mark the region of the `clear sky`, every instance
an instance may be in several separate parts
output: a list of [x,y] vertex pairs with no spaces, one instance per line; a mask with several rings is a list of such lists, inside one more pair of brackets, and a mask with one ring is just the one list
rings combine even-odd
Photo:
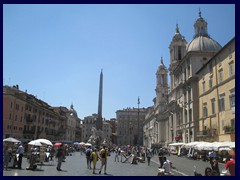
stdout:
[[80,119],[98,112],[99,81],[101,69],[103,69],[103,116],[107,119],[116,118],[116,111],[129,107],[137,107],[138,95],[140,99],[140,107],[148,107],[153,105],[153,99],[156,95],[155,91],[156,85],[156,72],[162,56],[165,66],[169,67],[169,46],[175,31],[177,22],[181,33],[188,42],[192,40],[194,33],[194,22],[198,17],[199,7],[202,11],[202,16],[208,23],[208,32],[212,38],[223,46],[235,36],[235,5],[199,4],[192,5],[188,4],[169,5],[165,4],[139,5],[135,4],[109,5],[100,4],[96,5],[64,5],[31,5],[21,4],[17,5],[5,4],[3,8],[3,84],[11,86],[18,84],[20,89],[29,93],[46,102],[51,106],[64,106],[69,108],[72,103]]

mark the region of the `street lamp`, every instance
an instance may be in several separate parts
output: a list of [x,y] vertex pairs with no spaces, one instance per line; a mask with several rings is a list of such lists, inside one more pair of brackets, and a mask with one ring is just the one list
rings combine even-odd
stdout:
[[140,141],[139,132],[139,108],[140,100],[138,96],[138,145],[140,145]]
[[131,141],[132,131],[132,124],[130,121],[129,128],[130,133],[129,131],[130,137],[130,145],[132,145]]
[[171,127],[171,131],[172,141],[173,143],[173,127]]

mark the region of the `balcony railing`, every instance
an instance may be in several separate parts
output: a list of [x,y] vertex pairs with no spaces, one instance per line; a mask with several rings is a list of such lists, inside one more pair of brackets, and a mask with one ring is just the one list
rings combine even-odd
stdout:
[[209,137],[217,135],[216,130],[217,129],[212,129],[210,130],[205,130],[197,132],[197,137],[201,137],[206,136],[204,137]]

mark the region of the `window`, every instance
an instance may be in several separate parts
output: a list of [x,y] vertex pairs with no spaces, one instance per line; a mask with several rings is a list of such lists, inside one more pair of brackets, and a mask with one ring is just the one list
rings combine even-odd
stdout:
[[208,116],[207,107],[207,103],[204,103],[203,106],[203,118],[206,118]]
[[215,114],[215,98],[211,99],[212,113],[213,114]]
[[211,74],[213,71],[212,61],[211,62],[210,61],[208,65],[209,71]]
[[189,109],[189,122],[192,122],[192,109]]
[[223,80],[223,70],[221,70],[223,69],[219,70],[219,82],[220,84]]
[[210,77],[209,82],[209,88],[210,90],[213,86],[213,79],[214,78]]
[[11,120],[11,112],[9,115],[9,120]]
[[10,108],[12,108],[12,103],[11,101]]
[[234,75],[235,74],[234,69],[234,65],[232,61],[230,64],[229,62],[229,75],[230,77]]
[[181,60],[181,46],[178,46],[178,60]]
[[234,89],[230,91],[230,95],[229,97],[230,103],[230,107],[232,107],[230,108],[235,107],[235,87]]
[[162,73],[161,78],[161,84],[164,85],[164,75]]
[[230,121],[231,127],[233,127],[235,128],[235,119],[231,119],[231,123]]
[[224,130],[224,120],[220,121],[222,122],[222,130]]
[[202,86],[203,90],[202,88],[203,92],[204,94],[206,90],[205,87],[205,81],[203,81]]
[[190,66],[189,64],[187,68],[188,78],[190,77]]
[[219,100],[219,110],[220,112],[225,110],[225,102],[224,97],[225,99],[225,93],[224,93],[220,95]]

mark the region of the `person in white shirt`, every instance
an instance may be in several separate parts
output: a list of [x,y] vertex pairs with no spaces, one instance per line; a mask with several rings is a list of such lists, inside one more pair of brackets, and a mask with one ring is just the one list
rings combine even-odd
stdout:
[[165,169],[165,173],[170,173],[171,169],[171,162],[169,160],[168,161],[166,157],[163,157],[164,162],[162,168]]

